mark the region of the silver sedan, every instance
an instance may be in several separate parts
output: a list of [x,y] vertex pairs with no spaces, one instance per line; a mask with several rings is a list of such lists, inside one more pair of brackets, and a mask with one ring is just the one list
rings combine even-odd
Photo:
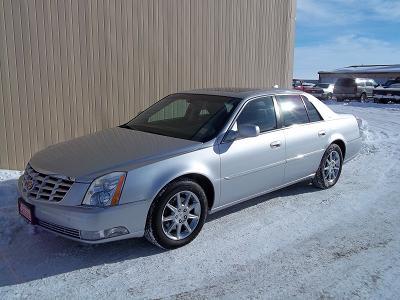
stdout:
[[205,89],[172,94],[162,99],[127,123],[120,126],[51,146],[32,157],[19,181],[19,194],[18,205],[20,214],[31,223],[68,238],[86,243],[98,243],[143,236],[158,246],[169,249],[182,246],[192,241],[200,232],[208,214],[215,212],[251,198],[282,188],[300,181],[311,179],[316,187],[324,189],[334,186],[340,177],[343,163],[355,157],[361,146],[359,122],[353,115],[336,114],[314,97],[301,91],[248,89]]

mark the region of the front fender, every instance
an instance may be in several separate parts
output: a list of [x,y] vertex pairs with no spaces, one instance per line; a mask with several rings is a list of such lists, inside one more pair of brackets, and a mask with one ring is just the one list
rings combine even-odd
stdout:
[[128,172],[124,188],[121,196],[120,203],[126,203],[142,201],[147,201],[152,202],[160,191],[170,182],[179,177],[189,174],[198,174],[207,177],[211,182],[214,188],[215,196],[215,205],[219,199],[220,191],[219,181],[220,173],[220,162],[219,155],[215,153],[212,147],[209,147],[153,163]]

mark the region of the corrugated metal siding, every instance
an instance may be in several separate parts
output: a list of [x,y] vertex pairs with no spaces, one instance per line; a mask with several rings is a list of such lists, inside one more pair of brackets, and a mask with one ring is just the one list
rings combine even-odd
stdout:
[[217,86],[254,87],[289,86],[292,73],[295,2],[291,0],[136,0],[82,0],[0,0],[0,168],[22,169],[33,153],[51,144],[122,123],[167,94],[186,89]]

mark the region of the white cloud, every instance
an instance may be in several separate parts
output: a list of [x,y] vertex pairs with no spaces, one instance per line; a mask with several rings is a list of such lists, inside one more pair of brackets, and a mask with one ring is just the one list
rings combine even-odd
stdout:
[[335,24],[339,24],[344,25],[367,20],[365,19],[378,20],[400,22],[400,0],[333,0],[329,1],[313,0],[297,0],[297,20],[304,25],[315,26],[317,22],[319,26],[329,26]]
[[295,57],[294,78],[307,78],[309,79],[318,78],[317,72],[323,70],[330,70],[346,66],[360,64],[392,64],[399,63],[400,53],[400,45],[392,44],[381,40],[368,38],[354,35],[349,35],[336,38],[323,44],[311,46],[295,47]]
[[394,21],[399,22],[400,16],[400,1],[379,1],[375,0],[373,1],[369,1],[371,6],[370,5],[371,9],[372,10],[376,13],[379,18],[384,19],[390,19]]
[[319,27],[320,26],[336,24],[341,24],[347,20],[346,16],[342,10],[338,10],[335,5],[331,5],[334,4],[325,1],[311,0],[297,0],[297,21],[306,25],[315,26],[317,22]]

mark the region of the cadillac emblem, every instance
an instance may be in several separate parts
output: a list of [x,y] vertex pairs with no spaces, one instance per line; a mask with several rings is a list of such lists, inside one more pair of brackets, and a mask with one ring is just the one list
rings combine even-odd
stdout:
[[31,191],[33,189],[34,185],[34,184],[33,180],[25,180],[23,186],[24,184],[24,188],[28,191]]

